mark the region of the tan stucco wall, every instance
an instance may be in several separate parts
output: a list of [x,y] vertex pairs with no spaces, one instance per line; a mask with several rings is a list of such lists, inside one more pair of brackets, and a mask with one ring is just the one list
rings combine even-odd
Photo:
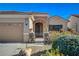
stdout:
[[0,18],[0,23],[24,23],[24,19],[18,18]]
[[22,15],[10,14],[0,14],[0,22],[23,22],[23,24],[26,17],[27,19],[28,15]]
[[26,18],[30,16],[26,14],[20,15],[22,14],[0,14],[0,18]]

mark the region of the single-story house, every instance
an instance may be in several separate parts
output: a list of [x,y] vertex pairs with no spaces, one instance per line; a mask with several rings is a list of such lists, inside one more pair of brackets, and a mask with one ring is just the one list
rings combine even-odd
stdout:
[[33,12],[23,12],[9,11],[0,11],[0,42],[27,42],[29,39],[29,34],[30,32],[34,32],[35,33],[35,37],[38,38],[39,37],[43,37],[43,33],[51,31],[53,29],[59,31],[61,29],[67,30],[67,21],[63,20],[62,19],[62,18],[57,16],[51,17],[49,17],[48,13]]
[[76,31],[77,32],[79,32],[79,15],[75,14],[76,15],[71,15],[70,19],[69,17],[68,28]]
[[56,30],[54,31],[58,31],[62,29],[65,30],[67,30],[67,25],[68,21],[63,19],[62,17],[58,16],[52,16],[54,17],[50,17],[49,20],[49,31]]

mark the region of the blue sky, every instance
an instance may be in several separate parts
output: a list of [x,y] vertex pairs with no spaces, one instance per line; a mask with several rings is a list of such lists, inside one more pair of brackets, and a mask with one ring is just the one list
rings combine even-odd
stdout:
[[2,4],[4,3],[1,4],[0,2],[0,9],[1,11],[8,10],[12,10],[26,12],[31,12],[29,11],[34,12],[46,12],[51,16],[60,16],[64,18],[65,19],[67,19],[71,16],[69,15],[75,14],[79,14],[79,4],[75,3],[73,4],[71,3],[72,4],[65,3],[61,4],[63,3],[50,3],[52,4],[48,3],[27,3],[23,4],[25,3],[21,3],[17,4],[19,3],[14,4],[13,2],[13,4],[11,3],[4,4],[6,3]]

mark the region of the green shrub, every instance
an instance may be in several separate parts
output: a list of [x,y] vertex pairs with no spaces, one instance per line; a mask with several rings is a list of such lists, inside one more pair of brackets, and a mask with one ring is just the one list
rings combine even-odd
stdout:
[[45,54],[47,56],[63,56],[63,54],[58,51],[60,50],[56,49],[49,49],[51,50],[47,50]]
[[51,31],[50,34],[50,39],[53,41],[57,39],[59,37],[63,35],[63,36],[68,35],[72,35],[72,33],[68,31],[61,32],[57,31]]
[[79,54],[79,36],[75,35],[70,35],[72,36],[63,36],[56,39],[58,40],[54,40],[52,45],[52,49],[56,50],[57,49],[58,49],[60,53],[64,54],[65,56],[69,55],[70,56],[78,56]]

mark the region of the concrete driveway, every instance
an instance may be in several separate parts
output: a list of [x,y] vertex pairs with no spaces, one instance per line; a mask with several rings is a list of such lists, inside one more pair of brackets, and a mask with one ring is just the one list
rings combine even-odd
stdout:
[[[45,45],[42,43],[27,43],[27,46],[26,43],[0,43],[0,56],[10,56],[18,54],[20,50],[24,48],[26,48],[26,45],[28,49],[28,47],[32,48],[33,52],[32,50],[32,54],[35,53],[36,53],[43,50],[50,49],[51,47],[51,45]],[[21,49],[20,49],[20,48],[21,48]]]
[[26,44],[20,43],[0,43],[0,56],[9,56],[14,55],[18,53],[19,53],[20,49],[18,48],[25,48],[26,46]]
[[[20,50],[24,48],[26,48],[26,43],[0,43],[0,56],[9,56],[13,55],[18,54]],[[28,43],[27,46],[28,47],[41,46],[45,44],[41,43]],[[37,41],[45,40],[42,38],[37,38],[39,39],[34,39]],[[19,49],[20,47],[21,49]]]

